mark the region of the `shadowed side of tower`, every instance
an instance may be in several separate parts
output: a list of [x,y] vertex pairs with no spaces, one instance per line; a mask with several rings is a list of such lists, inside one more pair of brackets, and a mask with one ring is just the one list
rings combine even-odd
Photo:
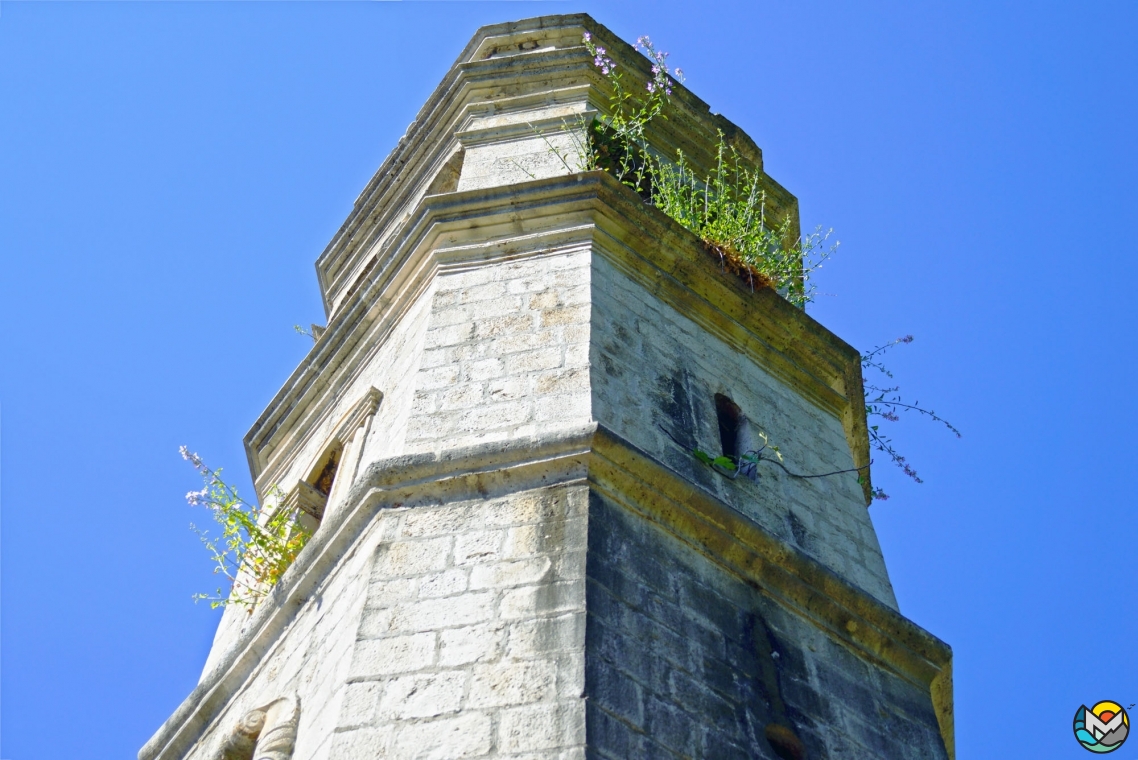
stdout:
[[[815,473],[866,468],[868,457],[858,352],[769,289],[756,290],[717,267],[696,238],[602,171],[579,172],[571,158],[587,138],[587,123],[608,106],[608,86],[580,41],[589,29],[627,72],[647,74],[648,62],[585,15],[545,17],[479,29],[316,263],[329,325],[249,433],[245,441],[258,492],[277,486],[316,529],[310,544],[254,613],[227,609],[198,687],[139,753],[140,758],[518,758],[952,758],[951,650],[900,615],[866,506],[868,485],[855,474],[801,480],[766,464],[756,481],[726,478],[695,459],[691,450],[744,451],[761,431],[781,446],[790,472]],[[697,167],[710,164],[718,130],[759,170],[761,150],[682,86],[648,137],[665,155],[681,148]],[[763,175],[771,208],[797,220],[795,197]]]

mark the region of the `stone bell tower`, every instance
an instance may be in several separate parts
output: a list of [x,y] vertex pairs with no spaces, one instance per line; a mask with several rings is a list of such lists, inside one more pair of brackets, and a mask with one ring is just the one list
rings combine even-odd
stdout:
[[[587,16],[569,14],[485,27],[477,32],[368,186],[316,265],[329,324],[245,438],[252,472],[261,495],[276,484],[316,533],[273,592],[251,615],[232,607],[223,619],[199,685],[139,753],[140,760],[352,760],[366,758],[953,758],[951,649],[900,615],[869,515],[867,487],[853,474],[803,480],[763,463],[756,481],[728,478],[696,460],[691,450],[728,451],[759,429],[780,445],[790,471],[818,473],[864,467],[869,460],[858,352],[770,289],[753,290],[710,258],[699,240],[602,171],[580,171],[574,160],[590,119],[608,107],[608,86],[581,42],[588,29],[625,71],[648,76],[648,61]],[[653,121],[648,139],[667,155],[679,148],[698,166],[711,162],[718,129],[758,169],[763,155],[748,137],[679,86],[664,120]],[[781,213],[797,218],[796,198],[767,178],[767,199]]]

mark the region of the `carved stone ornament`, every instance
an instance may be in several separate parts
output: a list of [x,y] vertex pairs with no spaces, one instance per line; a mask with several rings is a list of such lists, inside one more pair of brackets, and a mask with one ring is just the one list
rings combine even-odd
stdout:
[[300,709],[298,699],[294,694],[277,699],[265,706],[249,711],[236,725],[219,751],[216,760],[290,760],[295,747]]

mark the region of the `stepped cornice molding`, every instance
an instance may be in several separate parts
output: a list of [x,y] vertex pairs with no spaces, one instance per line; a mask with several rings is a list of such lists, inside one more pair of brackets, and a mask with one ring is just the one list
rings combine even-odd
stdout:
[[266,599],[256,608],[239,638],[142,749],[138,760],[170,760],[186,756],[220,717],[225,707],[271,658],[273,650],[306,605],[319,605],[323,586],[361,547],[358,539],[383,509],[413,508],[414,504],[481,498],[563,483],[585,483],[756,587],[795,614],[804,617],[858,655],[929,691],[949,756],[954,757],[951,697],[951,647],[794,547],[787,544],[709,492],[677,475],[649,454],[596,423],[580,427],[550,431],[540,436],[433,453],[396,457],[369,465],[346,497],[346,508],[330,515]]
[[[582,34],[588,29],[623,69],[648,78],[650,62],[586,14],[544,17],[480,28],[354,203],[354,208],[315,264],[327,315],[332,319],[369,268],[389,237],[398,233],[412,209],[463,148],[459,135],[472,137],[497,121],[512,120],[514,130],[526,129],[524,113],[535,112],[538,120],[565,120],[566,129],[587,112],[606,112],[611,89],[582,43]],[[678,83],[669,104],[668,118],[654,120],[649,126],[648,139],[667,156],[681,149],[696,168],[707,166],[713,159],[718,130],[756,168],[762,170],[762,151],[743,131],[722,116],[711,113],[707,104]],[[769,207],[775,216],[788,215],[798,227],[797,199],[764,174]]]
[[[502,260],[553,254],[590,247],[657,297],[754,361],[842,422],[857,468],[870,464],[859,353],[812,318],[769,289],[752,290],[740,279],[719,269],[696,236],[644,202],[605,172],[594,171],[517,184],[429,196],[420,200],[397,235],[388,242],[317,343],[246,436],[245,445],[258,490],[277,483],[305,439],[322,426],[335,405],[326,403],[327,393],[336,399],[348,391],[393,329],[440,272]],[[871,487],[867,476],[863,485],[868,505]]]

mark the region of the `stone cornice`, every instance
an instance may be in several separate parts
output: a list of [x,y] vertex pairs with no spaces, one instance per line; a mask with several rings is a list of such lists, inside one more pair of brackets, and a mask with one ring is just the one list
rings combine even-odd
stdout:
[[786,544],[741,513],[692,482],[684,479],[644,452],[602,427],[593,438],[589,467],[589,483],[614,502],[656,524],[718,564],[758,587],[785,607],[806,618],[863,657],[929,691],[949,757],[954,758],[954,723],[952,694],[951,647],[792,546]]
[[345,508],[327,519],[278,584],[257,608],[241,636],[139,753],[140,760],[171,760],[185,756],[222,713],[226,705],[252,679],[305,605],[319,604],[320,593],[335,571],[358,549],[358,538],[382,510],[423,502],[476,498],[562,483],[584,482],[769,594],[778,603],[811,620],[835,639],[865,658],[932,692],[944,739],[952,758],[951,648],[806,555],[763,530],[759,525],[608,430],[593,425],[546,433],[540,437],[483,445],[441,453],[399,457],[372,464],[348,493]]
[[[572,102],[588,111],[607,109],[609,84],[598,72],[580,39],[588,28],[623,68],[647,78],[650,65],[647,59],[585,14],[544,17],[480,28],[418,114],[403,137],[360,194],[350,214],[317,261],[316,268],[328,316],[339,312],[345,294],[366,272],[379,247],[402,226],[404,218],[451,157],[462,148],[455,134],[467,132],[479,118]],[[648,139],[668,156],[680,148],[696,167],[705,167],[713,158],[717,130],[756,168],[762,168],[762,152],[744,132],[720,115],[711,113],[707,104],[678,84],[669,105],[668,119],[651,123]],[[764,174],[769,206],[774,216],[789,215],[797,227],[797,202],[791,194]]]
[[306,605],[319,605],[321,590],[334,571],[355,552],[357,540],[382,509],[395,508],[421,500],[437,504],[440,499],[455,500],[477,498],[499,489],[503,494],[525,488],[583,479],[587,471],[585,462],[594,428],[590,427],[537,437],[440,453],[402,456],[375,463],[362,474],[346,496],[344,508],[328,516],[280,581],[256,608],[239,638],[139,752],[138,760],[172,760],[185,757],[262,664],[271,660],[270,653]]
[[[542,255],[588,245],[671,306],[752,359],[821,408],[841,419],[857,467],[868,465],[868,447],[858,352],[803,312],[766,288],[753,292],[743,281],[718,269],[694,236],[603,172],[590,172],[505,186],[427,196],[410,213],[398,236],[390,239],[316,345],[246,436],[246,449],[259,490],[275,481],[304,438],[321,425],[332,408],[325,396],[343,394],[400,319],[442,269],[498,259]],[[869,479],[863,484],[869,502]]]

